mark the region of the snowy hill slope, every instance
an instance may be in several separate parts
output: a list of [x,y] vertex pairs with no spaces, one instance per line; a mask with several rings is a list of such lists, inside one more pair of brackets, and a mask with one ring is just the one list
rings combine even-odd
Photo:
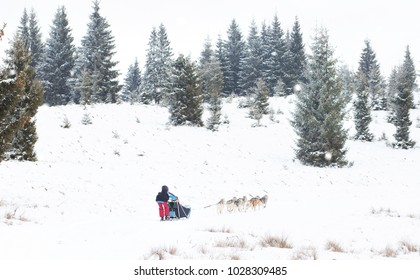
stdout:
[[[387,147],[386,140],[379,140],[384,134],[388,141],[393,141],[394,127],[385,121],[386,112],[374,112],[372,127],[376,140],[372,143],[347,141],[348,159],[355,164],[351,167],[339,169],[306,167],[294,160],[294,133],[289,122],[293,102],[292,98],[271,98],[270,103],[274,111],[274,121],[267,116],[262,122],[263,127],[252,127],[253,121],[247,117],[247,110],[238,108],[239,98],[224,102],[223,112],[230,121],[214,133],[202,128],[168,126],[168,109],[156,106],[134,105],[94,105],[84,110],[82,106],[41,107],[37,115],[39,140],[36,147],[39,162],[1,162],[0,170],[0,258],[153,259],[163,258],[168,259],[364,259],[390,257],[420,259],[420,177],[416,176],[420,163],[420,149],[397,150]],[[171,222],[159,222],[158,211],[154,198],[164,183],[179,197],[181,202],[192,207],[191,219]],[[214,206],[204,208],[224,198],[261,195],[269,194],[268,207],[254,211],[217,214]],[[420,144],[420,129],[416,126],[420,111],[414,110],[411,116],[413,123],[410,136]],[[289,248],[270,247],[264,241],[284,241]],[[92,124],[82,125],[84,114],[89,114]],[[66,117],[70,123],[70,128],[62,128]],[[350,117],[347,124],[351,134],[353,130]]]

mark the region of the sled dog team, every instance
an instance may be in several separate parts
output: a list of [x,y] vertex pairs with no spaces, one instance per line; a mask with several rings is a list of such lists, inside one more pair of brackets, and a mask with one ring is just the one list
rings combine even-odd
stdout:
[[225,199],[222,199],[216,204],[217,208],[217,213],[221,214],[226,209],[227,212],[231,213],[237,211],[241,212],[245,212],[249,210],[250,209],[254,210],[254,211],[258,209],[265,208],[267,204],[268,199],[268,195],[265,195],[260,198],[259,196],[253,197],[249,199],[245,196],[241,198],[237,198],[235,197],[229,200],[225,201]]

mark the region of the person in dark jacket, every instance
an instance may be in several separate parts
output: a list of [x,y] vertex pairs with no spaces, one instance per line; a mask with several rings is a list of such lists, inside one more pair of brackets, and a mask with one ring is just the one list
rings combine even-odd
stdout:
[[162,186],[162,191],[157,194],[156,199],[157,204],[158,202],[159,210],[159,217],[160,215],[162,221],[166,219],[167,220],[171,219],[170,218],[169,213],[168,201],[169,199],[176,200],[176,196],[169,192],[169,188],[166,185]]

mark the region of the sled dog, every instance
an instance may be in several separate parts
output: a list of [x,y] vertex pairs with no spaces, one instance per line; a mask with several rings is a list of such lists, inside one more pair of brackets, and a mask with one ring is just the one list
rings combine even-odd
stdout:
[[268,202],[268,195],[265,195],[260,199],[261,205],[262,206],[265,208],[266,208],[267,200]]
[[222,199],[217,203],[217,213],[220,214],[223,212],[225,205],[225,201],[226,200]]
[[254,210],[255,210],[261,205],[261,201],[259,197],[260,196],[258,196],[251,198],[249,201],[249,207],[253,209]]
[[226,202],[226,208],[228,212],[232,212],[235,211],[237,207],[235,203],[237,199],[235,198],[237,197],[235,197],[231,199]]

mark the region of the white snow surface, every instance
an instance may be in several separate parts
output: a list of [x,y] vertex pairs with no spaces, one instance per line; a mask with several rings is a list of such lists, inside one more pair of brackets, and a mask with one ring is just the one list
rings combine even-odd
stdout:
[[[354,166],[343,168],[319,168],[304,166],[294,158],[295,134],[290,122],[295,98],[270,98],[270,106],[274,111],[274,121],[267,116],[261,121],[262,127],[252,127],[254,121],[248,118],[248,110],[238,108],[239,98],[224,101],[223,113],[229,120],[229,124],[223,124],[217,132],[195,127],[173,127],[168,124],[169,114],[166,108],[154,105],[94,105],[86,108],[76,105],[53,107],[41,106],[36,117],[39,140],[36,145],[38,162],[22,162],[10,161],[0,163],[0,259],[242,259],[379,259],[391,257],[405,259],[420,259],[420,151],[417,147],[410,150],[399,150],[389,147],[386,143],[394,141],[395,127],[385,121],[387,112],[374,112],[371,127],[376,139],[372,143],[350,140],[346,142],[347,158]],[[155,196],[164,184],[180,198],[180,202],[192,208],[190,219],[160,223]],[[205,207],[216,203],[223,198],[260,196],[269,195],[267,207],[253,211],[218,214],[215,206]],[[420,144],[419,110],[412,110],[411,138]],[[262,241],[267,238],[285,240],[290,248],[264,246]],[[350,135],[355,134],[350,113],[345,123]],[[82,120],[87,112],[93,124],[83,125]],[[328,247],[327,243],[336,243],[341,249],[336,252]],[[69,120],[71,128],[62,128],[65,117]],[[202,119],[209,118],[207,110]]]

